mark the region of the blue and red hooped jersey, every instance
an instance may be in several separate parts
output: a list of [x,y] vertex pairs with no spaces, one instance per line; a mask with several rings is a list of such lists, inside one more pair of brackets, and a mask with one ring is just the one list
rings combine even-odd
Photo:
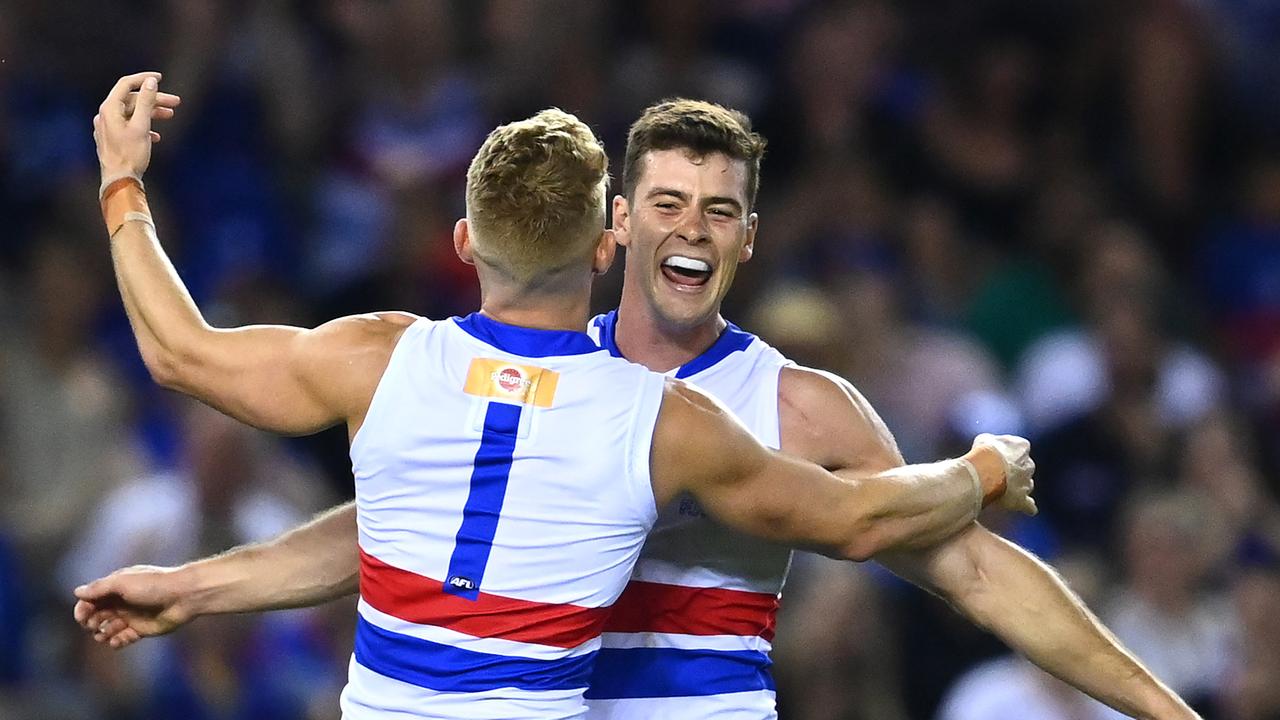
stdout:
[[[764,720],[776,717],[774,685],[769,670],[771,644],[780,594],[790,565],[791,549],[730,530],[708,518],[693,499],[686,497],[662,509],[628,584],[609,617],[587,695],[589,720],[648,720],[652,718],[715,718],[719,720]],[[792,363],[770,345],[730,324],[708,351],[669,374],[690,381],[730,408],[764,445],[779,448],[778,378],[782,368]],[[617,311],[593,319],[589,333],[612,354],[622,357],[613,338]]]

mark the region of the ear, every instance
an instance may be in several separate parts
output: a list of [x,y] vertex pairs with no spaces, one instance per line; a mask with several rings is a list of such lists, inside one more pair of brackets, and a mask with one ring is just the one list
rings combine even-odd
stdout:
[[603,275],[609,270],[616,256],[617,244],[615,230],[605,229],[602,234],[594,252],[592,269],[594,275]]
[[616,244],[625,247],[629,247],[629,231],[630,227],[629,204],[626,198],[622,195],[616,195],[613,200],[612,210],[613,228]]
[[746,240],[740,253],[739,261],[740,263],[749,261],[753,255],[754,249],[754,242],[758,227],[758,213],[752,212],[749,216],[747,221],[748,225]]
[[461,218],[455,224],[453,232],[453,242],[457,256],[465,263],[469,265],[475,265],[475,260],[471,245],[471,241],[469,227],[469,221],[465,218]]

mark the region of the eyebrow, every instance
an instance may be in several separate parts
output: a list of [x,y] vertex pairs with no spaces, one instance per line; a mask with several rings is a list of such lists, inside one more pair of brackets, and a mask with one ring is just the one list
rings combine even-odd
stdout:
[[[689,194],[682,191],[671,188],[655,187],[647,194],[646,198],[651,198],[664,195],[673,197],[687,203],[690,199]],[[709,205],[716,205],[725,204],[733,206],[739,212],[743,211],[741,202],[734,198],[722,196],[705,197],[704,204]]]

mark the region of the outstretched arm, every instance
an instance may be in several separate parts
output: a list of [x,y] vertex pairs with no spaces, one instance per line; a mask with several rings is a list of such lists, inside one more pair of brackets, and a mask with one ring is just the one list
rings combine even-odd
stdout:
[[93,123],[103,180],[102,201],[119,289],[144,361],[156,382],[190,395],[234,417],[262,429],[285,434],[307,434],[344,421],[357,425],[400,333],[414,317],[395,313],[342,318],[312,330],[282,326],[256,326],[219,330],[208,325],[163,250],[156,233],[141,181],[150,161],[152,143],[160,139],[151,129],[152,119],[171,117],[178,98],[158,92],[159,73],[141,73],[122,78],[108,95]]
[[1150,673],[1106,628],[1050,567],[1019,547],[975,524],[963,533],[934,548],[879,558],[894,572],[943,598],[973,623],[989,631],[1044,670],[1111,707],[1132,717],[1155,720],[1194,718],[1198,717],[1180,698]]
[[974,520],[984,503],[1003,498],[1023,511],[1034,513],[1034,504],[1029,497],[1032,466],[1023,440],[1010,438],[985,437],[965,458],[888,470],[870,477],[840,472],[834,474],[815,464],[765,449],[727,409],[705,394],[679,381],[669,380],[656,427],[651,462],[655,496],[661,505],[683,492],[692,493],[711,514],[731,527],[782,543],[814,548],[834,556],[860,561],[919,535],[954,534]]
[[[1140,718],[1195,718],[1195,714],[1127,652],[1050,568],[1025,551],[972,522],[963,531],[934,546],[912,550],[902,547],[875,557],[894,572],[945,599],[962,614],[1053,675],[1118,710]],[[782,449],[830,467],[869,477],[904,464],[891,435],[868,402],[843,380],[811,369],[786,369],[780,383]]]
[[198,616],[315,606],[358,591],[358,562],[356,512],[354,503],[343,504],[269,542],[239,547],[222,554],[173,568],[138,566],[127,568],[76,588],[75,619],[100,642],[120,649],[145,637],[167,634]]

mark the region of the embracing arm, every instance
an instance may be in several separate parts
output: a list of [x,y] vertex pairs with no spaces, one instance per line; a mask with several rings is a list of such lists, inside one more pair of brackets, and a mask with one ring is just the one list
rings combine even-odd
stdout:
[[174,568],[143,566],[129,567],[75,589],[75,619],[99,641],[121,648],[144,637],[167,633],[201,615],[263,611],[314,606],[358,591],[357,529],[355,503],[345,503],[270,541],[241,547]]
[[230,329],[214,329],[205,320],[160,245],[140,181],[150,161],[151,144],[158,139],[150,129],[152,119],[171,117],[178,100],[157,91],[158,73],[141,73],[120,79],[94,117],[94,132],[103,178],[103,210],[111,240],[111,251],[120,292],[144,361],[156,382],[190,395],[238,419],[262,429],[285,434],[306,434],[346,421],[357,425],[399,335],[414,318],[407,314],[389,313],[342,318],[311,330],[284,326],[255,326]]
[[[1121,711],[1142,718],[1195,718],[1194,714],[1116,641],[1050,568],[1021,549],[971,521],[963,531],[930,547],[919,547],[920,543],[906,543],[876,557],[894,572],[947,600],[956,610],[1053,675]],[[780,379],[780,407],[783,450],[845,472],[870,478],[904,464],[892,438],[872,407],[847,382],[818,371],[792,367]]]
[[1021,507],[1034,512],[1028,496],[1030,470],[1016,461],[1007,464],[997,445],[978,447],[966,458],[889,470],[869,477],[846,472],[832,473],[813,463],[768,450],[755,439],[728,410],[700,391],[677,381],[669,381],[655,432],[652,460],[655,495],[661,505],[683,492],[691,492],[714,517],[737,529],[782,543],[811,547],[840,558],[860,560],[899,544],[914,533],[955,533],[974,520],[985,498],[994,499],[1002,495],[1006,475],[1011,473],[1010,495],[1021,497]]

